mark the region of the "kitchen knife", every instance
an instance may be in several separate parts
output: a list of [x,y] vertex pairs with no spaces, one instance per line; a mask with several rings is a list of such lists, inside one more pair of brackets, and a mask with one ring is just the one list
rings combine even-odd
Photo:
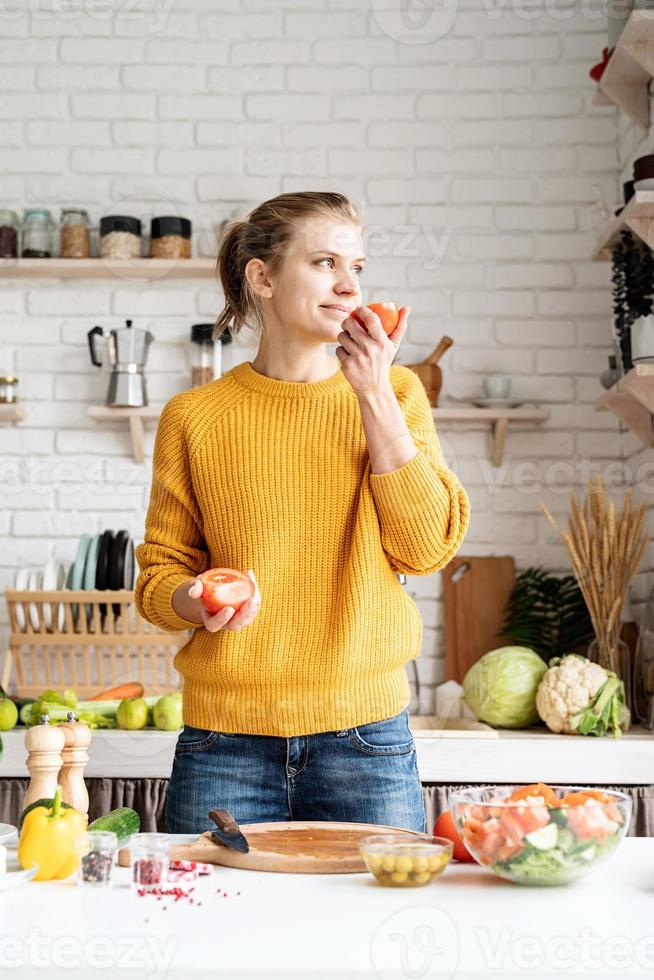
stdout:
[[216,823],[217,830],[213,831],[211,836],[215,843],[224,845],[231,849],[244,853],[249,852],[249,846],[245,837],[241,832],[236,821],[228,811],[223,809],[209,811],[208,817]]

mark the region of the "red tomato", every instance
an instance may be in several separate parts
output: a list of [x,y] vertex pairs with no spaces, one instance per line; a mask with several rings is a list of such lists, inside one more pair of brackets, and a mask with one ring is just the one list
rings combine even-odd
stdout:
[[453,854],[453,858],[460,862],[471,862],[476,863],[474,858],[467,849],[460,836],[457,829],[452,815],[450,811],[444,811],[437,819],[434,826],[433,835],[443,837],[452,841],[454,845]]
[[[397,305],[391,302],[377,303],[367,304],[367,308],[376,313],[386,334],[389,335],[393,333],[397,326],[399,321],[399,311]],[[365,328],[363,321],[354,313],[351,315]]]
[[255,593],[255,587],[249,576],[239,571],[227,568],[213,568],[198,576],[203,586],[201,601],[209,614],[213,615],[228,606],[233,608],[237,612],[243,604],[253,597]]

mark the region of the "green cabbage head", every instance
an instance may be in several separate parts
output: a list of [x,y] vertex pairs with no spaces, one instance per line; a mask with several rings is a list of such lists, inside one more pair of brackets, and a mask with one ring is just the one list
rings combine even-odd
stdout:
[[536,707],[536,694],[540,682],[548,667],[538,654],[529,648],[521,646],[506,646],[488,652],[468,670],[463,682],[463,699],[479,720],[496,727],[507,728],[520,728],[538,723],[540,719]]

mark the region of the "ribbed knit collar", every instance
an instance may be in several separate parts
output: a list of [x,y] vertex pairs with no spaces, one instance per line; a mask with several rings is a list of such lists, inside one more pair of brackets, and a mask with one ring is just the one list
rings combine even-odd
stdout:
[[340,368],[329,378],[314,382],[292,382],[275,379],[259,373],[252,366],[252,362],[246,361],[237,365],[229,372],[240,384],[249,389],[269,396],[287,398],[316,398],[339,393],[352,388]]

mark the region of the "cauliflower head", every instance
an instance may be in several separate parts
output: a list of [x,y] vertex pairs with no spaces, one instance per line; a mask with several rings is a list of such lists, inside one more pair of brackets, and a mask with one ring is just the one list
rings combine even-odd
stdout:
[[576,734],[579,721],[578,714],[588,707],[599,690],[608,679],[608,674],[600,665],[575,655],[565,655],[558,664],[549,668],[539,685],[536,696],[536,707],[541,718],[554,733]]

